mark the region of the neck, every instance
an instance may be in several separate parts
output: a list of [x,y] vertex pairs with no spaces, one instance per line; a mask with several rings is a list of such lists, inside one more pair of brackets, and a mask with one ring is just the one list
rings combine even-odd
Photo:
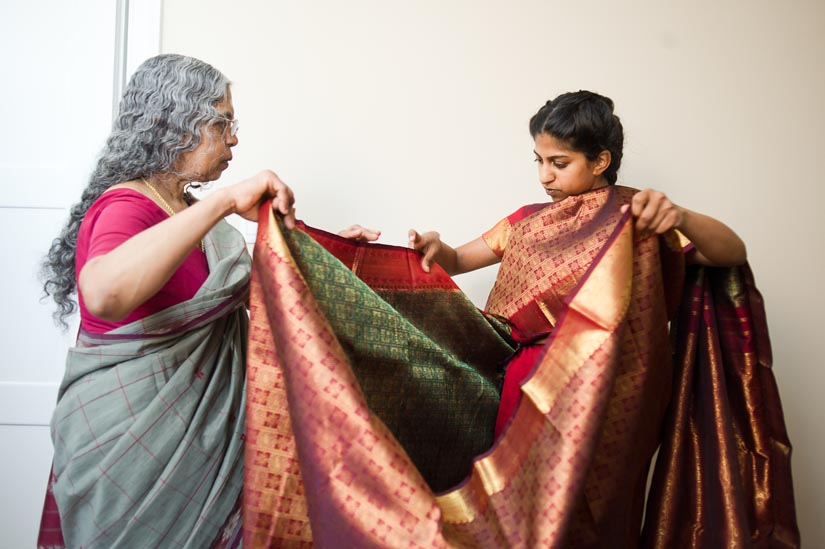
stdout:
[[593,187],[594,190],[600,188],[605,187],[610,185],[605,177],[600,175],[597,179],[595,184]]
[[189,206],[184,195],[185,181],[175,180],[170,181],[155,177],[151,179],[142,178],[142,181],[148,189],[147,193],[162,208],[171,216]]
[[146,177],[145,180],[168,200],[179,202],[184,202],[184,198],[185,188],[191,181],[169,174],[156,174],[150,177]]

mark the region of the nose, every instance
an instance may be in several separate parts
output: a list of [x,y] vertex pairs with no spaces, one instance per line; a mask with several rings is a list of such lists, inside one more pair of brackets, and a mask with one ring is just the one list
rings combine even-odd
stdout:
[[556,178],[551,168],[548,163],[544,163],[539,165],[539,173],[540,179],[543,184],[552,182]]
[[227,131],[227,136],[225,141],[228,148],[229,147],[233,147],[237,145],[239,141],[237,132],[235,135],[230,135]]

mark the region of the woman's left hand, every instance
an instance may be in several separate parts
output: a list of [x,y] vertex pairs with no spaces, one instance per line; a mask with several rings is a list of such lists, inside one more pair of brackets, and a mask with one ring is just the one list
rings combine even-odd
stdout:
[[682,225],[685,213],[684,209],[672,202],[664,193],[650,189],[646,189],[635,194],[632,199],[630,204],[622,206],[621,212],[626,212],[629,207],[632,214],[636,219],[635,226],[636,230],[644,234],[662,234],[671,229],[679,229]]
[[621,211],[625,212],[629,209],[636,220],[635,229],[644,235],[662,234],[672,229],[677,229],[692,242],[693,248],[686,257],[689,262],[712,266],[733,266],[742,264],[746,261],[747,253],[744,243],[734,231],[721,222],[711,217],[676,205],[662,193],[651,189],[646,189],[635,194],[628,205],[623,205]]

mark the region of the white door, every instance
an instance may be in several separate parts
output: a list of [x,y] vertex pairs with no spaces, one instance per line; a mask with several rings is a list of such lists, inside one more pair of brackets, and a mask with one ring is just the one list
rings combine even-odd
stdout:
[[76,335],[76,318],[67,333],[57,329],[52,320],[53,303],[41,302],[42,286],[37,277],[38,265],[67,217],[69,207],[78,199],[111,126],[115,90],[140,60],[159,52],[160,0],[140,0],[129,5],[128,0],[43,0],[31,2],[5,2],[0,11],[0,49],[3,59],[3,76],[0,97],[3,115],[0,121],[0,303],[0,523],[0,547],[34,548],[52,454],[48,425],[63,370],[66,350]]

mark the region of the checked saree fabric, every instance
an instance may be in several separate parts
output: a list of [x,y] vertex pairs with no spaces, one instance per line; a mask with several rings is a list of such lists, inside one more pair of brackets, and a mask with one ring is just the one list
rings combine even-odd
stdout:
[[[408,249],[348,241],[304,225],[285,232],[266,206],[261,210],[251,286],[243,524],[245,547],[729,547],[794,547],[798,545],[789,470],[790,451],[773,376],[762,308],[747,268],[690,271],[682,294],[683,267],[675,285],[661,274],[674,266],[655,240],[636,240],[628,215],[578,215],[601,243],[553,315],[553,329],[524,383],[515,413],[500,437],[492,439],[502,372],[517,346],[498,318],[478,312],[443,271],[421,272],[418,257]],[[613,191],[582,198],[581,211],[616,206],[623,194]],[[660,450],[643,530],[646,473],[657,446]],[[527,221],[550,226],[571,213],[550,207]],[[676,356],[674,361],[666,325],[680,296]],[[551,263],[565,254],[542,257]]]
[[208,233],[205,240],[210,275],[195,296],[187,301],[104,334],[80,333],[77,344],[69,350],[65,373],[51,425],[55,450],[52,479],[46,501],[38,546],[46,548],[224,547],[240,536],[240,498],[242,491],[246,345],[248,320],[244,304],[247,297],[251,262],[242,234],[223,221]]

